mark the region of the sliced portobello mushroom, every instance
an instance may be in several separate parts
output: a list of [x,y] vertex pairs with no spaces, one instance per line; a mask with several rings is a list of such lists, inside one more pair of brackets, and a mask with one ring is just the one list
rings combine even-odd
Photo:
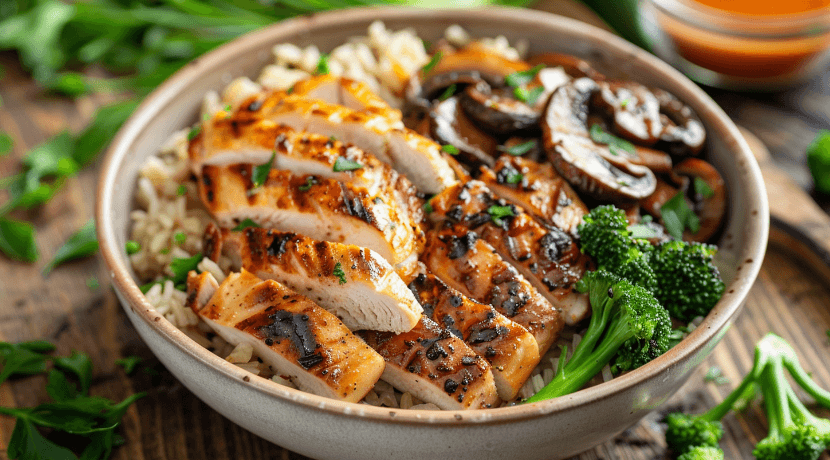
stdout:
[[663,130],[663,125],[661,119],[660,104],[656,96],[646,87],[634,82],[614,82],[599,82],[600,90],[596,93],[593,101],[594,107],[608,115],[613,123],[613,131],[620,136],[640,145],[651,146],[657,142]]
[[652,89],[653,93],[659,102],[664,128],[660,135],[658,148],[667,150],[671,155],[678,156],[697,155],[703,148],[706,138],[706,133],[702,123],[693,110],[687,105],[668,92],[658,89]]
[[684,232],[684,239],[701,242],[708,241],[717,231],[720,227],[726,210],[726,194],[724,181],[716,169],[709,163],[697,158],[687,158],[675,166],[673,170],[676,174],[690,178],[687,195],[693,203],[692,209],[700,219],[700,229],[696,233]]
[[481,165],[492,166],[495,162],[494,158],[498,155],[498,144],[497,140],[478,127],[461,109],[458,95],[435,104],[430,110],[429,115],[431,137],[437,142],[444,145],[451,145],[458,150],[458,159],[476,169]]
[[596,81],[601,81],[605,79],[604,75],[598,72],[587,62],[574,56],[556,53],[542,53],[529,58],[528,63],[532,66],[543,64],[549,67],[562,67],[566,74],[574,78],[588,77]]
[[459,98],[460,106],[468,116],[482,128],[499,136],[504,136],[516,133],[529,133],[538,132],[542,108],[538,102],[534,107],[513,97],[513,88],[493,88],[483,80],[466,88]]
[[580,190],[598,199],[605,199],[616,202],[637,201],[653,193],[657,180],[651,170],[646,167],[632,163],[622,155],[612,154],[608,145],[595,143],[591,138],[587,124],[591,98],[600,88],[596,82],[588,78],[580,78],[562,86],[554,92],[550,99],[542,121],[543,138],[545,149],[551,162],[563,177]]

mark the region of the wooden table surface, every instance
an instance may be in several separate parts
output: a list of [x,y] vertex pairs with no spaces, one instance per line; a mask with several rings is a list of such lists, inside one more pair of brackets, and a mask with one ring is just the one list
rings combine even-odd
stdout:
[[[292,459],[305,458],[260,439],[232,423],[193,396],[155,358],[130,325],[106,279],[107,270],[100,258],[92,257],[61,266],[45,279],[40,272],[69,235],[92,217],[98,162],[68,181],[55,199],[38,209],[14,216],[35,223],[41,259],[33,264],[14,262],[0,255],[0,340],[13,342],[43,338],[55,342],[61,355],[77,349],[91,355],[95,366],[92,393],[119,400],[139,390],[149,394],[129,409],[120,430],[127,443],[113,452],[113,459]],[[578,459],[667,459],[660,420],[666,411],[680,408],[700,412],[723,398],[752,364],[751,344],[770,330],[788,338],[800,352],[805,366],[822,386],[830,389],[830,344],[824,332],[830,328],[830,284],[817,268],[796,255],[795,242],[779,234],[771,244],[758,279],[735,326],[683,387],[665,406],[622,434],[581,455]],[[804,162],[804,149],[819,129],[830,129],[830,69],[815,80],[790,91],[766,95],[739,94],[710,89],[712,95],[736,121],[758,136],[770,149],[774,162],[807,191],[811,184]],[[0,64],[6,71],[0,82],[0,129],[9,133],[15,142],[13,153],[0,160],[0,178],[16,173],[23,153],[63,129],[79,130],[104,100],[98,95],[73,101],[44,94],[22,72],[13,53],[0,53]],[[764,413],[756,404],[738,416],[730,415],[725,419],[726,434],[722,443],[728,459],[751,458],[752,446],[767,434]],[[42,377],[17,380],[0,386],[0,406],[30,406],[46,400]],[[132,354],[144,358],[135,375],[127,377],[113,361]],[[5,448],[13,428],[13,420],[3,416],[0,420],[0,448]],[[731,382],[719,385],[703,379],[712,366],[718,366]],[[100,280],[100,288],[90,290],[85,283],[93,276]],[[830,416],[829,411],[818,411],[824,417]]]

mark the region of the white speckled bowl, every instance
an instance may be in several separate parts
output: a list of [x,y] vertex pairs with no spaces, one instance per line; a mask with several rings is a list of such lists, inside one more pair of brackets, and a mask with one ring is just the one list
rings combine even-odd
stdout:
[[[166,367],[195,394],[225,416],[258,435],[294,451],[319,459],[449,459],[562,458],[584,451],[623,430],[660,405],[681,386],[694,368],[709,354],[735,318],[761,266],[768,235],[768,208],[761,174],[743,138],[724,112],[698,87],[659,59],[607,32],[579,22],[538,11],[495,8],[483,10],[429,10],[384,8],[346,10],[288,20],[245,36],[194,61],[165,82],[148,97],[120,131],[111,146],[102,171],[96,210],[100,246],[124,309],[141,336]],[[280,386],[228,363],[196,344],[154,311],[142,295],[132,275],[124,249],[138,168],[171,133],[196,121],[203,93],[242,75],[254,76],[271,59],[270,48],[276,43],[315,44],[327,51],[351,36],[364,34],[368,25],[377,18],[393,29],[413,27],[426,39],[437,39],[448,25],[459,23],[477,37],[506,36],[509,40],[529,39],[532,54],[547,51],[570,53],[585,58],[610,75],[629,78],[673,92],[697,111],[707,128],[709,157],[725,178],[729,195],[729,217],[720,245],[719,264],[727,284],[726,293],[705,321],[686,340],[648,365],[606,383],[558,399],[514,407],[465,412],[409,411],[338,402]]]

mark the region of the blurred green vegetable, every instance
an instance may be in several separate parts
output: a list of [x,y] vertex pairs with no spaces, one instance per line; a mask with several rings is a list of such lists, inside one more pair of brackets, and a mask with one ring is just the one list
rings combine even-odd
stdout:
[[830,131],[826,130],[822,130],[807,148],[807,163],[814,181],[816,192],[830,195]]

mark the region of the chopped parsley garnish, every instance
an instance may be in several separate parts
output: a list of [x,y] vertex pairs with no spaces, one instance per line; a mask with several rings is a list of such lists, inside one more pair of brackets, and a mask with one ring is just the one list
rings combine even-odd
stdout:
[[329,56],[326,54],[322,54],[319,59],[315,71],[315,75],[326,75],[330,73],[328,62]]
[[169,268],[173,275],[172,277],[166,277],[160,280],[151,282],[144,285],[140,286],[140,290],[145,294],[156,284],[163,284],[168,280],[173,281],[175,288],[181,290],[185,290],[185,284],[188,274],[191,270],[195,270],[198,272],[197,266],[203,258],[202,253],[198,253],[190,258],[174,258],[170,264]]
[[821,130],[806,150],[808,167],[813,179],[815,190],[820,193],[825,194],[830,194],[830,131],[826,130]]
[[705,199],[711,198],[714,196],[714,192],[704,180],[699,177],[695,177],[693,183],[694,189],[696,194],[699,195]]
[[100,286],[100,284],[98,280],[95,276],[91,276],[93,277],[88,278],[86,282],[87,287],[92,290],[97,290]]
[[514,90],[514,96],[519,100],[529,105],[535,105],[537,101],[544,91],[544,87],[538,86],[529,90],[523,87],[516,87]]
[[260,165],[255,166],[253,170],[251,179],[254,188],[262,186],[265,182],[268,176],[273,164],[276,157],[276,152],[273,152],[270,158],[267,162]]
[[305,184],[298,187],[299,190],[304,192],[310,190],[311,187],[317,183],[315,178],[314,176],[310,176],[306,178],[306,182]]
[[360,163],[353,161],[341,156],[339,156],[335,161],[332,171],[334,172],[351,171],[359,169],[363,167]]
[[293,93],[294,89],[294,85],[293,85],[287,89],[286,92],[287,95],[291,95]]
[[329,137],[329,142],[331,143],[335,143],[337,140],[337,138],[333,135]]
[[682,240],[683,232],[687,227],[692,233],[697,233],[700,229],[700,222],[698,217],[689,207],[681,190],[676,195],[664,203],[661,207],[661,213],[666,230],[674,239]]
[[198,136],[201,130],[201,125],[196,125],[192,127],[188,133],[187,138],[190,142],[191,141]]
[[180,231],[175,233],[173,237],[174,241],[176,244],[180,245],[184,244],[187,238],[187,234],[181,231]]
[[125,245],[125,249],[128,255],[131,255],[136,253],[140,251],[141,247],[140,243],[137,243],[139,242],[132,240],[128,240]]
[[506,182],[509,184],[517,184],[521,182],[523,178],[523,174],[516,172],[512,172],[506,176]]
[[630,102],[631,102],[631,99],[629,98],[623,99],[625,100],[620,101],[620,107],[624,109],[625,109]]
[[9,153],[12,149],[14,143],[11,137],[7,133],[0,131],[0,157],[4,156]]
[[227,112],[231,112],[232,110],[232,108],[230,104],[226,104],[223,108],[224,111]]
[[142,360],[139,356],[130,356],[125,358],[116,360],[115,362],[117,365],[121,365],[127,375],[131,375],[134,371],[137,366]]
[[38,249],[35,241],[34,228],[30,223],[0,217],[0,250],[8,256],[13,259],[29,262],[37,261],[38,255]]
[[434,209],[430,202],[428,201],[424,203],[423,208],[423,209],[426,214],[429,214],[433,212],[435,210]]
[[44,269],[44,275],[48,274],[54,267],[68,261],[93,255],[98,251],[99,244],[98,244],[94,220],[90,219],[85,225],[69,238],[66,242],[56,253],[53,259]]
[[338,277],[339,283],[341,285],[346,284],[347,282],[345,273],[342,268],[341,262],[337,262],[334,267],[333,271],[333,275],[337,277]]
[[425,74],[432,70],[440,61],[442,57],[441,51],[437,51],[431,58],[427,64],[422,67],[422,72]]
[[532,68],[524,71],[516,72],[510,74],[505,77],[505,84],[512,87],[518,87],[526,85],[532,81],[536,76],[540,70],[546,66],[544,64],[540,64]]
[[183,196],[187,194],[187,186],[184,184],[180,184],[177,189],[177,193],[176,191],[177,196]]
[[249,227],[260,228],[261,226],[249,218],[246,218],[237,225],[230,231],[241,231]]
[[492,219],[493,223],[500,226],[503,225],[503,218],[513,216],[515,216],[512,206],[504,206],[492,205],[486,210],[490,215]]
[[526,142],[519,144],[514,145],[510,147],[503,146],[499,146],[498,149],[503,152],[507,153],[512,156],[520,156],[525,154],[529,152],[535,145],[537,141],[531,140]]
[[457,84],[453,83],[445,89],[445,91],[437,98],[441,101],[444,101],[454,95],[457,90]]
[[459,149],[453,145],[449,144],[448,144],[441,146],[441,150],[451,155],[458,155],[459,153]]
[[618,155],[621,153],[626,153],[630,155],[637,155],[633,144],[612,134],[607,132],[598,124],[593,124],[590,129],[590,136],[593,141],[600,144],[608,144],[611,154]]

